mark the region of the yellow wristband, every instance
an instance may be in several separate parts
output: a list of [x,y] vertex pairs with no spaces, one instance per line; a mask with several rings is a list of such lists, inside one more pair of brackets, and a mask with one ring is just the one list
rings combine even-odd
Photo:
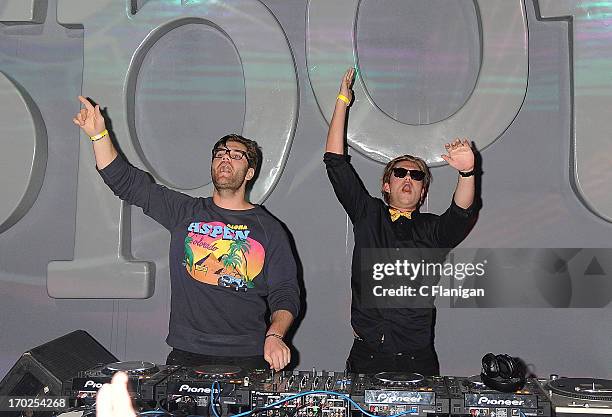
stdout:
[[99,140],[105,136],[108,135],[108,130],[105,129],[105,130],[98,134],[90,137],[91,141],[93,142]]
[[350,104],[350,100],[345,96],[341,94],[339,94],[336,98],[342,101],[348,106]]

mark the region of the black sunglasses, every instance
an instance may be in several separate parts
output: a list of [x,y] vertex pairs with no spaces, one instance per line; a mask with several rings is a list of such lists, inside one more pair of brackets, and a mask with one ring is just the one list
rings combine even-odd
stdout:
[[408,173],[410,177],[411,178],[416,181],[422,181],[425,177],[425,172],[418,170],[411,169],[409,170],[405,168],[398,167],[392,169],[393,175],[397,178],[404,178]]

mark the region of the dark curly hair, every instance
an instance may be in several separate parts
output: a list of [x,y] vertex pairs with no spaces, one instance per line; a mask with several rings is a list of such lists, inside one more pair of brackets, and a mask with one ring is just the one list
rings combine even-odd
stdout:
[[217,141],[213,147],[212,152],[214,157],[214,152],[216,148],[223,147],[227,147],[227,142],[230,141],[237,142],[243,144],[246,148],[246,155],[248,163],[249,168],[256,170],[259,164],[259,146],[256,141],[249,139],[237,134],[230,134],[223,137]]

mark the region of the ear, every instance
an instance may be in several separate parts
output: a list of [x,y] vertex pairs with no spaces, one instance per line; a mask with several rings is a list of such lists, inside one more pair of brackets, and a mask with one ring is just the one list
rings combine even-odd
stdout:
[[390,186],[388,182],[386,183],[384,183],[382,187],[382,190],[387,193],[390,193]]
[[247,172],[245,177],[247,181],[251,180],[254,177],[255,171],[253,168],[248,168]]

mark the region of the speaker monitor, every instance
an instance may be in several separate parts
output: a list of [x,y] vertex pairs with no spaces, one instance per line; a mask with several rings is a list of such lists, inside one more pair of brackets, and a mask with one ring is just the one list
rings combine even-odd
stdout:
[[48,395],[62,395],[62,382],[74,377],[80,372],[102,364],[117,362],[117,358],[113,355],[84,330],[77,330],[25,352],[2,380],[0,384],[0,395],[25,396]]

